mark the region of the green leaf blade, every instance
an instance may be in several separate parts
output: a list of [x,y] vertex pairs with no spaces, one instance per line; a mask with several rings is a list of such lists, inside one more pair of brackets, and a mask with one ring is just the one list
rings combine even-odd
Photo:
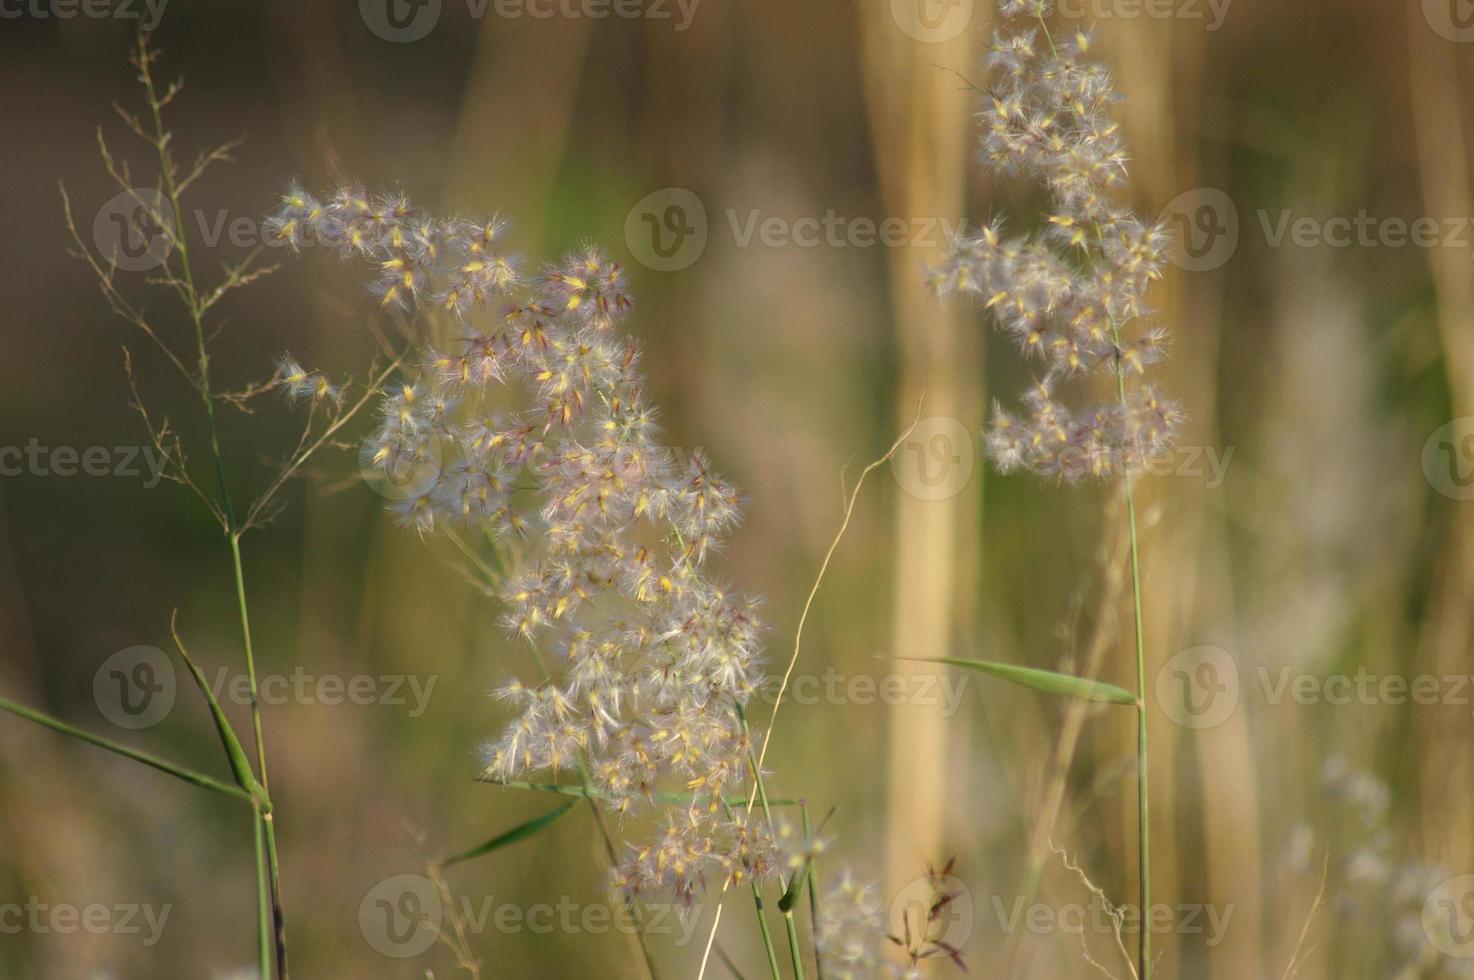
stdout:
[[492,852],[529,838],[553,825],[577,804],[577,800],[570,800],[482,844],[454,856],[445,859],[439,864],[442,869]]
[[250,802],[252,798],[248,792],[236,786],[232,786],[159,758],[79,729],[58,719],[5,699],[0,699],[0,711],[4,711],[42,726],[163,772],[197,786]]
[[939,663],[975,671],[1043,692],[1093,701],[1136,706],[1137,698],[1133,693],[1115,685],[1063,673],[999,662],[953,658],[941,658],[934,660],[917,660],[912,662]]
[[171,632],[176,648],[208,704],[218,734],[237,784],[266,812],[270,812],[271,804],[267,792],[257,779],[240,742],[201,670],[189,655],[177,631],[177,620],[171,620]]

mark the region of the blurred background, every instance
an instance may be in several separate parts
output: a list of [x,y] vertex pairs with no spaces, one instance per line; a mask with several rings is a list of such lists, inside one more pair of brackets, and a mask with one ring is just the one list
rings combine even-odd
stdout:
[[[97,126],[142,187],[156,180],[156,162],[109,107],[143,108],[127,57],[140,25],[154,29],[160,78],[186,81],[167,118],[179,159],[244,136],[235,158],[189,188],[186,226],[203,276],[246,254],[291,177],[319,189],[346,177],[444,212],[506,215],[520,253],[546,259],[592,238],[628,267],[650,381],[673,446],[704,448],[750,499],[722,566],[729,582],[765,597],[774,671],[786,663],[799,615],[857,476],[921,413],[923,422],[866,485],[809,620],[795,691],[773,730],[770,789],[833,813],[819,876],[872,878],[893,911],[927,866],[953,857],[962,894],[945,929],[976,975],[1034,977],[1130,975],[1090,892],[1047,846],[1051,840],[1116,904],[1136,899],[1134,720],[1130,709],[1090,710],[996,681],[883,658],[981,657],[1135,683],[1119,492],[989,472],[978,436],[991,398],[1012,399],[1029,374],[977,313],[930,298],[922,274],[958,221],[1003,214],[1025,229],[1044,203],[1035,188],[992,181],[971,163],[980,59],[996,17],[986,0],[511,2],[157,0],[112,6],[0,2],[3,347],[0,388],[0,696],[225,779],[207,709],[183,673],[157,672],[145,711],[115,682],[169,643],[170,610],[242,732],[248,729],[228,546],[195,498],[150,473],[121,351],[127,345],[149,411],[169,418],[208,483],[200,403],[138,332],[114,316],[68,242],[58,184],[65,183],[84,244],[106,235],[116,190],[98,158]],[[1134,158],[1132,204],[1179,234],[1173,267],[1152,297],[1174,340],[1160,382],[1188,411],[1182,451],[1141,485],[1157,969],[1160,977],[1439,977],[1474,971],[1474,605],[1474,222],[1466,119],[1474,107],[1474,12],[1464,0],[1073,0],[1061,21],[1096,20]],[[519,669],[495,604],[470,585],[455,549],[395,527],[348,450],[316,457],[275,522],[242,542],[260,672],[278,683],[264,710],[294,972],[302,978],[464,976],[444,945],[411,954],[371,924],[389,881],[546,811],[557,799],[474,783],[478,747],[503,717],[487,692]],[[254,866],[245,808],[8,715],[0,715],[0,976],[28,978],[246,977],[254,958]],[[448,872],[445,883],[487,977],[642,976],[631,937],[580,917],[607,902],[607,864],[588,812],[578,808],[546,833]],[[268,378],[282,350],[337,377],[364,369],[375,348],[360,274],[325,255],[277,256],[283,267],[220,305],[212,369],[225,391]],[[259,492],[299,437],[301,414],[268,399],[249,414],[221,406],[221,437],[237,496]],[[765,973],[750,902],[729,895],[710,976]],[[665,976],[696,976],[715,897],[653,937]],[[143,270],[117,280],[181,346],[192,328]],[[535,928],[538,905],[572,908],[578,927]]]

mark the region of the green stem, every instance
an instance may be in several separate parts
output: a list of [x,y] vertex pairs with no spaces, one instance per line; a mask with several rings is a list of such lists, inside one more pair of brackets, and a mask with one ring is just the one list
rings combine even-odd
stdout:
[[262,821],[265,835],[268,870],[271,881],[272,908],[275,942],[275,955],[278,980],[288,980],[287,951],[285,933],[285,919],[281,899],[281,889],[278,854],[274,828],[274,812],[263,812]]
[[[807,883],[812,932],[817,936],[819,928],[819,909],[818,884],[816,874],[816,859],[811,856],[807,866]],[[806,804],[801,801],[800,806],[802,827],[806,843],[812,846],[813,842],[809,816]],[[816,942],[814,948],[815,968],[816,980],[823,980],[824,976],[821,956]]]
[[251,802],[253,797],[241,787],[226,784],[156,757],[84,731],[59,720],[4,699],[0,699],[0,709],[75,738],[171,775],[197,786]]
[[1137,753],[1139,829],[1139,917],[1142,924],[1139,949],[1139,975],[1142,980],[1149,980],[1151,964],[1149,913],[1151,907],[1148,772],[1149,767],[1143,622],[1136,520],[1129,474],[1125,479],[1131,544],[1131,565],[1133,588],[1136,644],[1138,711]]
[[765,918],[763,899],[757,882],[755,880],[751,885],[753,894],[757,918],[766,955],[768,964],[773,980],[782,980],[782,976],[778,965],[776,951],[770,930]]
[[[763,778],[753,750],[751,733],[741,703],[733,702],[748,744],[748,761],[771,837],[776,842],[777,836]],[[804,980],[803,961],[793,912],[791,908],[783,911],[784,924],[796,980]],[[761,901],[754,881],[754,895],[759,898],[759,917],[762,922]],[[780,877],[784,892],[788,890],[789,882]]]
[[271,923],[271,908],[270,887],[264,847],[264,833],[263,822],[258,807],[253,815],[255,854],[257,873],[257,901],[259,958],[259,971],[261,980],[271,980],[273,965],[272,953],[273,945],[273,929]]
[[262,787],[270,792],[265,755],[255,662],[239,542],[241,531],[235,530],[229,536],[231,549],[234,583],[246,662],[254,741],[256,746],[256,756]]
[[[203,319],[204,311],[193,276],[179,189],[168,145],[169,136],[162,120],[162,104],[157,95],[148,66],[148,55],[140,41],[140,76],[147,92],[164,190],[172,210],[175,249],[178,254],[185,299],[195,333],[199,375],[196,385],[203,404],[221,507],[231,548],[233,571],[247,670],[252,721],[260,783],[269,794],[269,782],[263,736],[257,680],[239,543],[242,528],[238,524],[228,485],[214,408],[209,375],[209,359]],[[272,890],[273,915],[275,924],[277,970],[280,980],[287,980],[284,916],[282,908],[279,867],[272,814],[266,812],[262,818]]]
[[[1150,860],[1148,775],[1149,767],[1144,638],[1141,583],[1140,579],[1138,533],[1130,461],[1123,460],[1122,470],[1128,517],[1131,573],[1133,596],[1138,716],[1137,739],[1138,811],[1138,919],[1140,926],[1138,954],[1138,975],[1141,980],[1150,980],[1151,959],[1150,916]],[[1115,368],[1118,396],[1123,412],[1127,407],[1123,366],[1118,352]],[[1111,321],[1113,341],[1119,353],[1121,347],[1119,330],[1113,317]]]
[[[1138,806],[1139,851],[1138,856],[1138,918],[1141,923],[1138,953],[1138,977],[1142,980],[1150,980],[1151,963],[1149,918],[1150,902],[1150,869],[1148,768],[1149,764],[1146,704],[1144,638],[1140,577],[1138,537],[1133,488],[1129,465],[1123,465],[1123,482],[1127,505],[1130,542],[1130,558],[1133,592],[1136,658],[1138,727],[1137,736]],[[1119,400],[1124,412],[1127,406],[1123,369],[1120,356],[1121,346],[1118,326],[1113,315],[1110,319],[1116,351],[1115,372]],[[1058,58],[1058,52],[1045,19],[1040,12],[1038,19],[1053,55]]]

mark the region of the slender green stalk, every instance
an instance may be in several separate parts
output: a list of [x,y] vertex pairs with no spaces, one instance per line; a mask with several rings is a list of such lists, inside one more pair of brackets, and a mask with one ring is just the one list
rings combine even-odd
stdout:
[[[209,376],[209,357],[204,328],[204,307],[195,284],[185,230],[180,191],[168,145],[169,135],[162,120],[162,103],[153,83],[145,42],[140,39],[138,55],[140,74],[151,112],[163,188],[173,213],[173,245],[178,255],[184,298],[195,333],[199,375],[195,382],[204,409],[221,508],[231,549],[234,580],[246,662],[253,731],[260,784],[269,792],[269,782],[261,720],[258,687],[239,544],[240,532],[229,490],[214,409],[214,399]],[[287,980],[286,953],[278,858],[272,813],[263,811],[261,821],[265,836],[267,869],[271,883],[275,925],[277,973],[281,980]]]
[[[819,909],[818,886],[816,871],[816,859],[811,858],[807,865],[807,881],[809,904],[811,919],[811,928],[817,937],[819,927]],[[806,842],[812,843],[812,831],[806,803],[801,801],[800,805],[802,828]],[[823,980],[824,976],[821,957],[816,939],[814,946],[815,970],[816,980]]]
[[[1150,901],[1150,858],[1148,772],[1149,764],[1146,704],[1144,638],[1139,562],[1139,551],[1133,487],[1129,468],[1123,464],[1123,486],[1127,504],[1134,612],[1138,723],[1137,740],[1138,812],[1138,920],[1141,924],[1138,951],[1138,977],[1142,980],[1150,980],[1151,959],[1149,919]],[[1123,409],[1127,406],[1123,368],[1119,354],[1121,347],[1119,329],[1114,317],[1110,317],[1113,341],[1118,352],[1115,362],[1115,373],[1118,397]],[[1059,55],[1042,12],[1039,21],[1052,53]]]
[[[777,836],[762,774],[751,745],[751,733],[741,703],[734,703],[745,736],[748,742],[748,761],[771,837],[776,840]],[[799,943],[795,919],[791,908],[783,910],[785,928],[796,980],[804,980],[803,960]],[[761,900],[754,882],[754,893],[759,901],[759,918],[762,922]],[[779,878],[786,893],[790,883]]]
[[757,919],[769,967],[773,980],[782,980],[782,975],[778,965],[776,951],[770,929],[765,919],[764,904],[760,889],[756,881],[751,885],[753,894]]
[[277,974],[279,980],[288,980],[287,951],[285,933],[285,920],[281,900],[281,890],[278,853],[274,829],[274,811],[264,811],[262,817],[262,823],[265,833],[267,866],[271,881],[271,893],[273,897],[273,917]]
[[716,954],[720,960],[736,980],[745,980],[740,970],[730,957],[720,945],[716,943],[715,950]]
[[230,533],[230,541],[235,588],[247,668],[250,697],[253,732],[256,749],[257,764],[262,786],[269,792],[269,784],[264,747],[264,743],[255,669],[255,662],[239,542],[241,533],[238,529]]
[[257,869],[257,913],[258,917],[259,969],[261,980],[271,980],[273,965],[273,931],[271,920],[270,884],[266,874],[266,863],[264,857],[264,833],[263,822],[257,809],[253,816],[254,840]]
[[240,787],[226,784],[154,756],[136,750],[77,728],[64,722],[5,699],[0,699],[0,709],[61,733],[65,734],[174,776],[191,784],[250,802],[252,798],[249,792]]
[[1149,980],[1151,967],[1150,931],[1148,927],[1150,904],[1150,857],[1148,771],[1149,766],[1143,623],[1136,522],[1130,475],[1125,477],[1131,542],[1131,565],[1133,588],[1136,646],[1138,702],[1137,764],[1138,774],[1139,846],[1139,918],[1141,925],[1139,952],[1139,975],[1142,980]]
[[[1150,854],[1148,774],[1149,766],[1144,637],[1137,523],[1133,487],[1129,466],[1124,464],[1122,468],[1129,528],[1131,576],[1132,580],[1137,686],[1137,719],[1138,847],[1138,920],[1140,924],[1138,955],[1138,975],[1141,980],[1150,980],[1151,960],[1151,944],[1149,922],[1150,900]],[[1123,367],[1118,356],[1115,370],[1119,400],[1124,410],[1126,403]],[[1120,350],[1119,330],[1112,317],[1113,342]]]

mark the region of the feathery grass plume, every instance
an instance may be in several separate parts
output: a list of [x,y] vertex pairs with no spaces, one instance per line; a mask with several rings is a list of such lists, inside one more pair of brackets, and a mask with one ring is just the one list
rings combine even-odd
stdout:
[[[1146,677],[1139,548],[1132,480],[1149,461],[1171,450],[1182,422],[1181,408],[1145,380],[1146,369],[1164,356],[1166,332],[1154,322],[1144,294],[1162,272],[1169,238],[1164,228],[1144,222],[1116,200],[1126,182],[1128,154],[1109,107],[1118,100],[1105,67],[1090,60],[1091,37],[1081,29],[1057,43],[1049,28],[1049,0],[1000,0],[1003,28],[995,33],[986,63],[992,86],[981,107],[980,161],[996,174],[1036,180],[1048,190],[1052,207],[1042,230],[1008,238],[998,220],[953,241],[940,266],[928,271],[932,286],[941,295],[962,294],[976,298],[1039,371],[1016,412],[996,404],[986,435],[986,452],[1002,473],[1023,469],[1067,482],[1120,477],[1127,505],[1135,628],[1138,828],[1138,910],[1151,908]],[[1072,380],[1083,387],[1101,370],[1113,379],[1114,399],[1072,406],[1059,393]],[[1152,966],[1150,929],[1138,935],[1137,975],[1150,980]]]
[[398,193],[373,197],[356,188],[340,189],[322,201],[293,186],[270,225],[279,239],[316,242],[377,268],[371,288],[383,306],[405,309],[425,324],[444,316],[454,325],[456,339],[443,349],[426,349],[418,376],[385,387],[369,460],[387,473],[428,464],[432,473],[395,507],[401,523],[425,533],[472,530],[511,556],[491,587],[507,607],[503,622],[510,634],[530,644],[541,677],[533,685],[513,679],[497,692],[515,717],[485,748],[486,777],[505,782],[539,772],[578,771],[621,813],[641,805],[661,787],[677,784],[692,796],[690,805],[670,811],[658,839],[634,848],[615,875],[626,892],[660,891],[689,900],[706,884],[777,878],[785,864],[766,827],[728,812],[723,797],[747,780],[751,745],[740,714],[758,679],[763,627],[754,600],[717,585],[706,564],[739,517],[739,496],[697,452],[683,458],[660,442],[655,410],[646,402],[638,346],[615,328],[633,307],[621,267],[589,246],[531,276],[502,248],[503,224],[426,216]]
[[887,909],[876,887],[870,883],[858,880],[846,869],[825,893],[815,927],[815,948],[823,958],[826,976],[842,980],[913,980],[921,975],[914,963],[904,968],[886,958],[883,951],[890,945],[902,945],[902,940],[888,935]]
[[[1163,357],[1166,335],[1143,298],[1150,283],[1160,277],[1170,236],[1164,228],[1144,222],[1112,197],[1125,184],[1127,154],[1108,108],[1118,100],[1106,68],[1088,60],[1092,38],[1082,30],[1057,45],[1044,27],[1048,0],[1004,0],[1000,7],[1006,26],[994,36],[987,62],[993,87],[981,105],[980,161],[993,172],[1038,180],[1050,191],[1053,211],[1043,231],[1008,238],[999,219],[954,240],[939,267],[929,270],[933,287],[940,295],[963,294],[977,299],[998,325],[1041,370],[1016,413],[996,404],[985,442],[989,456],[1004,473],[1022,468],[1071,482],[1135,471],[1172,447],[1182,417],[1179,407],[1144,380],[1146,368]],[[1102,369],[1128,379],[1122,398],[1073,408],[1058,395],[1061,384]]]

